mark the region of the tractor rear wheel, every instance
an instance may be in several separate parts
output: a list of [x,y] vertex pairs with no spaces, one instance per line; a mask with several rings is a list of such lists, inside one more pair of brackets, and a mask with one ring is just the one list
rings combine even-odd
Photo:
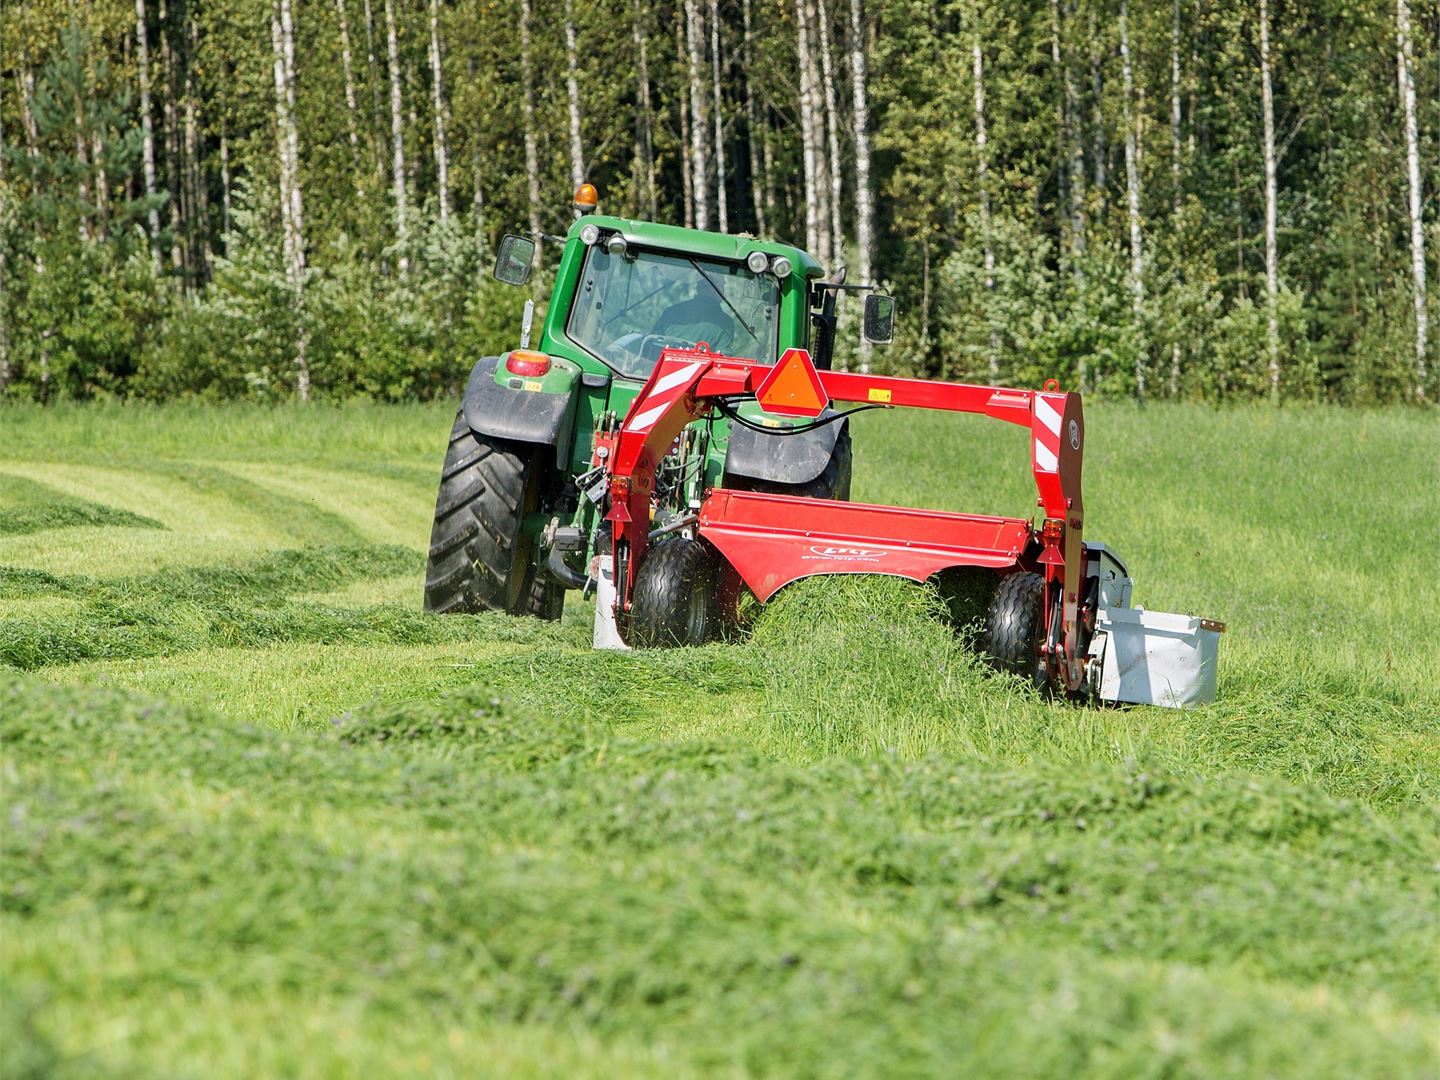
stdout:
[[558,606],[550,595],[548,583],[537,580],[532,560],[532,543],[523,530],[525,516],[536,506],[539,476],[523,448],[474,434],[462,413],[456,417],[442,471],[427,562],[423,609],[436,613],[470,613],[494,610],[558,619]]
[[719,562],[713,547],[702,541],[675,539],[655,545],[645,556],[635,583],[628,623],[627,642],[634,647],[645,648],[698,645],[718,638],[721,626],[721,610],[718,598]]
[[982,645],[985,654],[991,664],[999,670],[1015,673],[1042,690],[1048,685],[1048,673],[1042,649],[1045,633],[1044,604],[1044,580],[1041,575],[1030,572],[1018,572],[1004,576],[989,605]]

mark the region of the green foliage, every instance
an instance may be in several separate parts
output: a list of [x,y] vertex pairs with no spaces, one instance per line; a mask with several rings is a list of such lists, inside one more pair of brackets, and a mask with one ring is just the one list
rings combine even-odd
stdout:
[[[427,400],[452,394],[474,360],[512,345],[521,296],[488,280],[486,256],[502,233],[530,222],[556,233],[569,224],[572,181],[566,19],[573,21],[581,167],[609,211],[679,223],[693,217],[690,66],[679,0],[587,5],[535,0],[529,53],[534,115],[526,132],[518,11],[497,3],[435,5],[441,101],[437,111],[427,4],[394,4],[407,212],[403,238],[395,195],[388,36],[382,7],[338,6],[294,5],[296,88],[306,274],[299,308],[283,267],[270,6],[255,0],[207,0],[145,9],[157,194],[145,196],[134,5],[95,0],[80,27],[69,7],[45,0],[0,11],[4,177],[0,181],[0,393],[22,399],[122,397],[284,401],[296,392],[296,342],[305,338],[314,393],[329,399]],[[872,273],[895,289],[903,317],[896,347],[867,354],[877,369],[1031,383],[1050,376],[1104,396],[1148,395],[1210,401],[1268,395],[1269,353],[1257,11],[1182,1],[1177,53],[1169,0],[1129,5],[1144,293],[1137,309],[1131,273],[1117,7],[1092,0],[1017,8],[987,0],[865,0],[862,10],[876,222]],[[1278,359],[1285,398],[1379,404],[1415,399],[1417,372],[1404,137],[1397,94],[1394,5],[1325,2],[1270,10],[1278,152]],[[706,140],[719,113],[730,229],[800,240],[826,168],[807,179],[799,136],[796,7],[786,0],[718,4],[717,55],[698,57]],[[832,51],[835,135],[841,159],[842,262],[857,265],[849,4],[806,2]],[[1433,102],[1440,99],[1433,11],[1412,4],[1422,192],[1440,189]],[[1439,326],[1433,198],[1424,201],[1431,323]],[[982,155],[974,121],[976,46],[981,60],[988,142]],[[855,320],[847,314],[837,358],[859,363]],[[448,213],[441,224],[438,146],[444,120]],[[703,180],[718,203],[719,155],[707,149]],[[639,33],[649,82],[639,86]],[[544,272],[530,291],[543,306]]]

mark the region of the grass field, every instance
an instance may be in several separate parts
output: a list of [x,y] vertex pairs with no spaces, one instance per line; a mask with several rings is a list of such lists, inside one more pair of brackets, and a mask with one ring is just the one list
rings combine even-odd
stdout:
[[[420,614],[419,594],[436,474],[450,418],[445,408],[243,409],[81,407],[0,410],[0,978],[0,1070],[5,1076],[432,1075],[839,1075],[1436,1077],[1440,1057],[1440,427],[1432,414],[1091,406],[1086,527],[1129,559],[1139,604],[1224,618],[1219,703],[1194,712],[1057,706],[981,670],[916,588],[886,580],[815,581],[781,595],[742,644],[630,656],[588,650],[590,607],[573,596],[562,623]],[[857,420],[856,498],[1021,514],[1034,503],[1023,431],[981,420],[871,413]]]

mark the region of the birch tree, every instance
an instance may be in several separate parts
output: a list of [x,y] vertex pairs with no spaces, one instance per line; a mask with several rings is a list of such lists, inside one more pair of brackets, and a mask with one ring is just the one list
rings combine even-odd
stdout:
[[1279,366],[1278,299],[1278,259],[1276,221],[1276,163],[1268,5],[1266,0],[1260,0],[1259,21],[1262,91],[1265,210],[1266,313],[1270,398],[1278,403],[1280,378]]
[[[338,19],[344,89],[347,111],[347,134],[357,175],[357,189],[358,187],[358,174],[361,164],[359,144],[357,95],[353,70],[352,51],[345,0],[335,0]],[[137,0],[138,4],[144,0]]]
[[[1180,60],[1181,36],[1180,0],[1172,0],[1170,128],[1171,135],[1172,220],[1178,226],[1182,205],[1181,169],[1182,145],[1181,66]],[[1178,394],[1182,351],[1182,346],[1178,336],[1171,346],[1171,365],[1169,381],[1169,392],[1172,397]]]
[[1423,197],[1419,161],[1418,136],[1409,0],[1396,0],[1397,80],[1405,130],[1410,246],[1415,326],[1415,393],[1417,398],[1424,399],[1426,395],[1428,317],[1426,303],[1426,263],[1422,213]]
[[651,80],[648,55],[648,34],[646,30],[642,0],[631,0],[632,40],[637,61],[636,74],[635,172],[636,204],[638,210],[651,220],[658,216],[654,150],[654,115],[651,94]]
[[688,78],[690,161],[694,206],[694,226],[699,229],[710,229],[710,208],[708,186],[708,166],[705,143],[707,135],[706,94],[702,79],[705,51],[705,30],[703,13],[697,0],[684,0],[686,27],[686,55]]
[[296,109],[293,34],[290,0],[275,0],[271,7],[271,27],[275,97],[278,169],[282,218],[282,233],[286,277],[292,294],[296,331],[294,350],[297,395],[303,403],[309,398],[308,338],[304,316],[304,293],[305,261],[301,188],[298,170],[299,147],[295,113]]
[[387,140],[381,101],[381,80],[379,68],[373,10],[371,0],[363,0],[366,37],[368,82],[371,100],[370,137],[373,144],[376,173],[382,190],[385,185],[385,145]]
[[521,0],[520,35],[521,48],[522,112],[523,135],[527,182],[528,220],[531,233],[540,233],[541,198],[537,140],[532,36],[533,0]]
[[386,23],[388,70],[390,91],[392,159],[392,178],[396,220],[396,237],[400,247],[399,268],[402,275],[408,274],[409,266],[408,249],[408,205],[406,164],[404,138],[404,114],[397,25],[394,12],[394,0],[385,0],[384,6]]
[[763,150],[757,152],[757,141],[764,138],[760,128],[760,117],[755,95],[753,82],[754,48],[754,37],[751,0],[742,0],[742,67],[744,80],[745,111],[747,136],[746,142],[753,210],[757,234],[764,236],[768,232],[764,189],[765,184],[762,178],[762,162]]
[[713,144],[717,180],[716,185],[718,226],[719,232],[728,232],[727,177],[724,132],[724,111],[721,82],[720,23],[717,0],[709,0],[711,63],[713,90],[712,106],[713,110]]
[[869,284],[872,274],[872,248],[874,240],[874,208],[871,190],[871,159],[866,47],[867,35],[861,0],[849,0],[850,43],[849,48],[853,103],[853,124],[855,143],[855,185],[856,231],[859,281]]
[[815,23],[821,60],[829,185],[828,200],[831,251],[837,263],[843,255],[842,200],[843,193],[839,139],[839,111],[837,105],[836,80],[831,47],[832,27],[827,0],[817,0],[817,18]]
[[808,0],[795,0],[799,69],[799,102],[804,185],[802,194],[805,204],[806,246],[825,265],[830,261],[829,245],[828,212],[823,194],[827,188],[820,175],[823,155],[818,116],[818,78],[812,49]]
[[[989,157],[984,88],[984,66],[978,25],[972,35],[972,65],[977,181],[980,204],[986,294],[993,294],[995,287],[995,258],[992,240],[991,205],[989,186]],[[988,364],[992,383],[999,377],[998,337],[992,325]]]
[[[1137,145],[1137,123],[1132,102],[1134,91],[1128,20],[1128,4],[1122,0],[1119,11],[1119,20],[1122,66],[1122,92],[1125,145],[1127,204],[1130,256],[1130,285],[1137,324],[1142,315],[1144,298],[1142,235],[1140,208],[1141,186]],[[1137,348],[1135,366],[1136,396],[1143,401],[1146,393],[1146,378],[1143,348]]]
[[585,167],[581,127],[582,121],[578,77],[578,48],[573,10],[573,0],[565,0],[564,11],[564,33],[566,45],[567,71],[566,81],[568,105],[570,166],[572,189],[577,188],[585,179]]
[[429,56],[432,75],[434,147],[439,220],[442,226],[448,222],[450,211],[449,172],[449,158],[446,131],[448,114],[444,92],[442,54],[439,24],[439,0],[429,0]]
[[150,245],[156,269],[160,266],[159,242],[160,226],[156,182],[152,107],[150,85],[148,34],[145,0],[136,0],[136,36],[140,115],[142,136],[142,171],[145,195],[150,204],[147,215]]

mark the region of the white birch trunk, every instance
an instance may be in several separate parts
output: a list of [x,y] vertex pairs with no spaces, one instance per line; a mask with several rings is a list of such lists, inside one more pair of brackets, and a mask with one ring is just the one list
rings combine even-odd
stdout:
[[[995,258],[992,244],[991,225],[991,208],[989,190],[988,136],[985,112],[983,57],[978,29],[972,39],[972,60],[975,137],[977,156],[977,184],[980,196],[983,252],[986,290],[992,297],[995,286]],[[988,365],[992,383],[999,377],[998,338],[992,324]]]
[[1271,400],[1278,402],[1280,378],[1279,363],[1279,340],[1277,306],[1278,296],[1278,260],[1276,214],[1276,165],[1268,8],[1267,0],[1260,0],[1260,46],[1264,140],[1266,280],[1267,308],[1267,343],[1269,362],[1269,387]]
[[[863,284],[871,284],[874,208],[870,187],[871,172],[866,48],[868,43],[861,0],[849,0],[850,58],[855,147],[855,202],[858,281]],[[860,371],[869,373],[873,346],[862,339],[859,353]]]
[[540,230],[541,197],[535,112],[535,100],[532,47],[533,0],[521,0],[520,36],[521,40],[522,113],[530,232],[537,234]]
[[352,51],[345,0],[335,0],[338,18],[344,88],[347,110],[347,133],[357,174],[357,192],[364,194],[362,189],[358,187],[358,172],[361,164],[358,128],[358,109],[353,67]]
[[[683,79],[678,82],[678,107],[680,130],[680,158],[682,178],[683,210],[685,227],[695,227],[695,202],[694,181],[690,148],[691,133],[689,97],[687,93],[687,82]],[[675,45],[675,56],[678,58],[686,54],[686,19],[674,19]]]
[[371,0],[363,0],[367,54],[367,70],[371,101],[371,111],[369,128],[377,178],[381,189],[385,187],[385,151],[386,137],[381,97],[379,64],[375,42],[374,16]]
[[635,183],[640,192],[637,204],[651,221],[658,215],[654,154],[654,120],[648,57],[648,35],[645,28],[644,11],[640,0],[632,0],[632,41],[636,51],[637,63],[637,104],[639,113],[636,131],[637,145],[637,162]]
[[709,0],[710,39],[713,92],[712,100],[713,116],[713,145],[716,168],[716,193],[718,228],[721,233],[728,232],[727,176],[723,126],[724,116],[721,80],[721,66],[719,28],[720,23],[717,0]]
[[392,160],[392,177],[396,218],[396,234],[400,249],[399,268],[402,275],[408,274],[409,262],[407,249],[408,239],[408,205],[404,135],[404,114],[397,28],[394,13],[394,0],[385,0],[384,8],[386,21],[388,69],[390,89]]
[[232,182],[231,178],[228,131],[222,124],[220,133],[219,150],[221,169],[222,195],[222,240],[227,237],[231,229],[232,207]]
[[757,138],[761,138],[759,116],[751,75],[754,63],[753,44],[752,9],[751,0],[742,0],[742,16],[743,36],[742,49],[747,137],[746,141],[753,209],[757,234],[763,236],[767,234],[767,221],[763,185],[761,177],[761,154],[757,153]]
[[1423,194],[1419,163],[1418,132],[1410,13],[1408,0],[1396,0],[1397,79],[1404,120],[1406,147],[1408,198],[1416,351],[1415,397],[1423,400],[1426,396],[1428,327],[1425,241],[1422,216]]
[[821,158],[823,154],[817,129],[816,83],[810,36],[808,0],[795,0],[799,67],[799,101],[804,182],[803,196],[806,207],[806,247],[823,265],[829,263],[827,222],[828,212],[824,205],[825,186],[821,179]]
[[684,0],[686,27],[686,53],[688,69],[688,84],[691,173],[693,191],[695,228],[710,229],[710,209],[708,185],[708,166],[705,143],[707,131],[706,98],[702,77],[705,49],[705,30],[703,13],[697,0]]
[[142,169],[145,193],[149,205],[147,220],[153,260],[158,271],[160,259],[158,244],[160,230],[159,211],[156,199],[156,178],[152,108],[150,86],[148,36],[145,0],[136,0],[136,32],[142,138]]
[[872,272],[872,254],[874,223],[874,206],[870,188],[871,158],[867,77],[868,71],[866,51],[867,37],[861,0],[849,0],[850,47],[855,147],[855,194],[858,281],[870,284]]
[[1105,132],[1105,122],[1103,108],[1103,90],[1104,86],[1101,54],[1094,8],[1091,6],[1088,15],[1088,36],[1090,43],[1090,66],[1092,101],[1092,139],[1091,154],[1095,188],[1097,192],[1099,217],[1102,222],[1108,218],[1108,147]]
[[444,225],[448,223],[451,207],[449,180],[449,161],[446,129],[448,112],[445,101],[443,85],[443,57],[439,27],[439,0],[430,0],[429,11],[429,56],[432,73],[432,100],[434,131],[434,151],[437,171],[438,209],[440,223]]
[[308,339],[304,318],[304,288],[305,262],[301,189],[298,171],[298,135],[295,116],[296,107],[293,34],[290,0],[279,0],[271,9],[271,22],[277,127],[277,144],[281,193],[283,245],[287,281],[291,290],[297,326],[295,346],[296,390],[301,402],[309,400]]
[[567,67],[566,79],[569,121],[569,146],[572,188],[577,188],[585,180],[585,169],[581,129],[582,123],[578,78],[578,46],[574,20],[572,0],[566,0],[564,10],[564,29],[566,45]]
[[837,264],[843,256],[842,198],[843,192],[839,140],[839,111],[837,106],[836,81],[832,55],[832,24],[826,0],[817,0],[818,19],[815,24],[820,48],[823,82],[829,182],[829,220],[831,249]]
[[[1182,145],[1181,65],[1180,61],[1181,33],[1180,0],[1172,0],[1171,71],[1172,199],[1172,209],[1177,225],[1182,205],[1181,171]],[[1169,392],[1172,397],[1178,395],[1182,352],[1182,346],[1178,338],[1172,344],[1171,366],[1169,380]]]
[[[1130,274],[1134,311],[1138,322],[1142,314],[1144,299],[1143,256],[1140,207],[1141,187],[1137,141],[1137,124],[1132,103],[1134,88],[1128,28],[1128,4],[1122,0],[1119,11],[1120,40],[1122,65],[1123,120],[1125,132],[1126,181],[1130,255]],[[1146,389],[1146,377],[1143,348],[1136,353],[1135,372],[1137,399],[1144,401]]]

